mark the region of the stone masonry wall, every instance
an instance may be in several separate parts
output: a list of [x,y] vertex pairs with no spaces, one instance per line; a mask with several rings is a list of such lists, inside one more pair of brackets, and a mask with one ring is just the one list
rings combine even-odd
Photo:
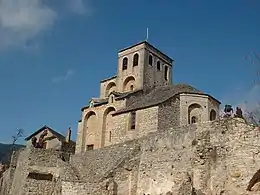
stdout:
[[162,104],[159,105],[158,114],[158,130],[161,131],[165,131],[170,129],[170,128],[179,126],[180,122],[180,101],[179,97],[175,97],[171,98]]
[[[58,187],[58,183],[60,175],[61,165],[60,161],[63,161],[63,153],[60,152],[53,149],[44,150],[42,149],[29,148],[20,152],[14,174],[14,177],[9,195],[19,195],[44,194],[48,195],[52,193],[56,195],[60,195],[59,192],[61,187],[61,183]],[[51,179],[46,179],[46,175],[51,175]],[[29,174],[33,174],[35,176],[33,178],[29,177]]]
[[115,144],[122,143],[129,140],[136,139],[140,138],[147,135],[149,133],[157,131],[158,127],[158,106],[153,106],[155,107],[152,107],[136,111],[136,126],[135,130],[131,130],[130,127],[130,113],[125,113],[118,115],[114,116],[114,125],[112,129],[113,135],[112,140],[112,144]]
[[[104,120],[104,115],[108,109],[114,108],[116,110],[125,106],[125,100],[120,100],[116,101],[113,101],[115,102],[99,106],[86,109],[82,112],[82,122],[79,123],[77,138],[76,147],[76,153],[80,153],[85,151],[85,145],[92,144],[94,144],[94,148],[101,148],[101,145],[104,128],[105,127]],[[95,115],[96,116],[92,116],[91,120],[87,119],[90,113],[94,113]],[[107,127],[106,131],[107,131],[113,127]],[[88,130],[86,129],[87,125],[89,126]]]
[[[153,132],[142,138],[72,156],[70,162],[63,162],[60,158],[60,153],[53,151],[24,151],[23,155],[20,154],[10,195],[33,194],[47,194],[53,191],[55,195],[68,195],[72,194],[83,195],[100,195],[107,194],[124,195],[128,194],[135,195],[186,195],[190,194],[197,195],[232,195],[241,194],[256,195],[260,193],[260,184],[257,184],[252,188],[253,192],[247,192],[246,189],[252,177],[260,168],[260,149],[259,128],[248,125],[241,119],[230,119],[226,120],[221,120],[172,128],[165,131]],[[41,173],[52,173],[55,179],[51,181],[43,181],[27,180],[28,172]]]
[[[189,125],[181,127],[177,127],[164,131],[151,133],[147,136],[141,139],[127,142],[129,144],[122,144],[88,152],[84,156],[80,155],[72,157],[72,165],[78,167],[78,171],[81,175],[81,181],[67,181],[65,194],[73,193],[84,194],[93,194],[98,195],[115,189],[117,195],[129,194],[134,195],[164,195],[168,194],[185,195],[189,194],[210,195],[259,194],[258,185],[254,186],[252,192],[247,192],[246,189],[250,180],[260,167],[260,152],[259,129],[246,124],[241,119],[233,119],[231,120],[220,120],[198,124]],[[129,152],[132,150],[136,152]]]
[[[199,117],[201,122],[204,122],[209,120],[208,101],[209,101],[207,96],[203,95],[191,94],[181,94],[180,97],[180,124],[183,125],[187,125],[191,121],[191,117],[193,116],[197,116]],[[201,108],[192,108],[192,105],[195,105],[193,104],[201,106],[199,107]]]
[[[242,194],[246,194],[246,188],[251,178],[260,167],[260,157],[259,153],[260,145],[258,129],[247,125],[243,121],[233,120],[209,122],[204,124],[194,125],[190,125],[177,130],[173,130],[152,136],[144,142],[140,163],[137,195],[149,194],[152,195],[166,194],[168,192],[175,194],[182,194],[184,195],[193,193],[209,195],[207,194],[218,195],[223,194],[227,195]],[[259,194],[259,191],[249,193],[252,194]]]
[[95,194],[100,195],[107,192],[107,191],[116,190],[118,195],[135,194],[137,185],[137,178],[139,161],[140,149],[139,141],[136,140],[117,145],[110,146],[104,148],[86,152],[85,154],[73,156],[71,160],[71,164],[74,168],[73,169],[81,176],[76,180],[69,180],[69,178],[65,181],[64,181],[62,186],[63,194],[69,195],[70,194],[76,194],[80,195],[91,194]]

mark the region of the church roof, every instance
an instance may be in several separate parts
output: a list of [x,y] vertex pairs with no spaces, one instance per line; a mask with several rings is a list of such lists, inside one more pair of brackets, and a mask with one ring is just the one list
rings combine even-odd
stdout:
[[[116,92],[114,91],[110,93],[114,95],[116,100],[124,99],[125,98],[129,96],[135,94],[139,94],[137,93],[142,92],[142,89],[138,89],[140,90],[136,90],[127,92],[120,93],[122,92]],[[95,101],[94,102],[94,107],[100,106],[108,103],[108,98],[92,98],[91,100]],[[90,105],[88,105],[81,108],[81,111],[83,111],[88,108],[89,108]]]
[[65,136],[59,133],[53,129],[45,125],[39,129],[29,136],[25,138],[26,141],[30,140],[33,136],[35,136],[46,129],[48,129],[53,135],[57,137],[57,139],[61,141],[65,141],[66,137],[65,139]]
[[203,95],[207,95],[214,99],[215,100],[220,103],[220,102],[211,96],[207,94],[206,94],[199,90],[189,85],[185,84],[176,84],[174,85],[161,87],[156,89],[152,91],[148,94],[140,98],[137,97],[133,102],[124,108],[121,109],[115,112],[113,115],[115,115],[123,113],[132,111],[146,108],[158,105],[166,101],[170,98],[174,96],[182,93],[197,94]]

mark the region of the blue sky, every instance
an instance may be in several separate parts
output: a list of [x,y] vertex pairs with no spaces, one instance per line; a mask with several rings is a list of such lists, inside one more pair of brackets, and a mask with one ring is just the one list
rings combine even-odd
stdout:
[[87,104],[91,96],[98,97],[99,93],[99,81],[116,73],[117,59],[117,51],[125,47],[145,39],[147,26],[149,30],[149,42],[167,54],[175,60],[173,72],[173,83],[188,83],[206,92],[211,94],[224,103],[241,104],[248,99],[253,102],[259,97],[259,86],[253,83],[253,79],[257,78],[256,71],[260,69],[260,64],[253,66],[250,61],[244,58],[254,51],[260,53],[260,0],[245,0],[215,1],[201,0],[197,1],[185,0],[158,1],[152,0],[133,0],[129,1],[115,0],[110,1],[100,0],[53,0],[0,0],[0,86],[1,92],[0,111],[0,121],[1,131],[0,142],[8,143],[17,128],[24,128],[26,136],[44,125],[49,125],[60,132],[65,133],[68,127],[72,127],[74,140],[77,132],[77,123],[81,115],[80,109]]

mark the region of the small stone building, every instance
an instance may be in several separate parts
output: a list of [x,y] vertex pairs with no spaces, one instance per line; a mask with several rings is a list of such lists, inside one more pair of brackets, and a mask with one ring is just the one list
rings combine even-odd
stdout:
[[45,136],[46,142],[45,140],[44,145],[43,149],[51,149],[62,150],[65,148],[70,148],[71,152],[74,153],[73,150],[75,151],[75,147],[76,143],[71,140],[70,139],[70,131],[69,129],[67,137],[59,133],[53,129],[45,125],[45,126],[42,127],[29,136],[25,138],[27,148],[32,146],[32,138],[35,137],[36,137],[38,141],[41,135],[44,131],[47,131],[47,135]]
[[100,97],[91,99],[89,105],[82,108],[82,117],[78,124],[78,132],[76,149],[76,153],[80,153],[85,151],[103,147],[114,144],[141,137],[151,132],[160,131],[176,126],[209,121],[217,119],[219,115],[219,108],[220,102],[210,95],[203,92],[187,84],[172,84],[173,60],[168,56],[147,42],[145,41],[119,51],[118,58],[117,75],[107,79],[100,81]]

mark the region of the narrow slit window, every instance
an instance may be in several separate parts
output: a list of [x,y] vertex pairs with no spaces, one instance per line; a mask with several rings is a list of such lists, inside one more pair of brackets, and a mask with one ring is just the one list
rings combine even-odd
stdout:
[[151,55],[149,55],[149,65],[151,65],[152,67],[153,63],[153,56]]
[[130,128],[131,130],[135,130],[136,126],[136,112],[134,111],[135,112],[131,112],[130,121]]
[[157,70],[160,71],[161,69],[161,65],[160,61],[157,61]]

